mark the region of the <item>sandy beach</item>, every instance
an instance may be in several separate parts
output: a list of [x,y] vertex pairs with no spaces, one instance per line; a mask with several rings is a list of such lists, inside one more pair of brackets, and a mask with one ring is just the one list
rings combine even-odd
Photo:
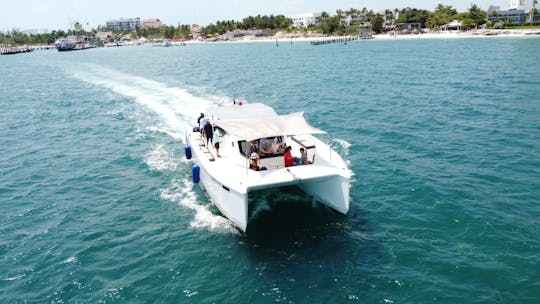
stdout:
[[[424,33],[414,34],[397,34],[387,33],[374,35],[372,39],[379,40],[390,40],[413,39],[448,39],[471,38],[494,37],[521,37],[540,36],[540,28],[534,28],[532,29],[490,29],[466,31],[444,31]],[[325,36],[321,34],[311,35],[292,34],[290,33],[278,32],[273,36],[265,37],[245,36],[229,40],[218,40],[214,42],[234,43],[243,42],[273,42],[306,41],[308,42],[313,41],[330,40],[344,38],[343,36]],[[353,37],[351,36],[344,36],[347,37]]]
[[489,29],[482,30],[462,31],[444,31],[427,33],[402,35],[384,34],[374,35],[374,39],[447,39],[489,37],[512,37],[533,36],[540,35],[540,28],[536,29],[511,29],[507,30]]

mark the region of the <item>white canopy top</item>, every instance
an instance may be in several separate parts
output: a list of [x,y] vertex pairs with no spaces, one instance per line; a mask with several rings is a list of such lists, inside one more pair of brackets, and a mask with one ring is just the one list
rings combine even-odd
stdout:
[[274,116],[279,115],[271,107],[264,104],[258,103],[249,103],[251,104],[237,105],[232,105],[224,106],[208,109],[207,111],[211,120],[224,120],[237,119],[254,118]]
[[285,115],[270,115],[266,117],[236,119],[216,120],[212,121],[213,124],[220,127],[227,132],[239,137],[247,141],[270,137],[280,136],[285,135],[284,136],[310,134],[322,134],[326,132],[313,127],[303,118],[303,112],[297,112]]

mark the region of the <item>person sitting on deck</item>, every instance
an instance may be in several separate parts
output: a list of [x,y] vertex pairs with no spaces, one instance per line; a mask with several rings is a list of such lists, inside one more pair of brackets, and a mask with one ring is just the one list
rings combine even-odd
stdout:
[[287,145],[286,144],[283,140],[283,137],[281,136],[279,136],[274,138],[273,143],[274,147],[277,146],[275,149],[275,153],[279,154],[284,152],[285,149]]
[[283,143],[278,146],[276,150],[276,153],[284,153],[286,147],[287,147],[286,143],[283,142]]
[[307,159],[307,153],[305,149],[304,148],[300,148],[301,157],[299,159],[299,165],[305,165],[313,163]]
[[252,152],[249,159],[249,168],[255,171],[267,170],[266,169],[266,167],[261,167],[260,162],[260,158],[257,152]]
[[291,154],[291,149],[293,149],[289,146],[288,145],[285,149],[284,154],[284,163],[285,167],[295,166],[294,165],[294,160]]
[[270,140],[266,138],[261,138],[260,141],[259,153],[262,155],[266,155],[273,154],[272,147]]
[[250,142],[250,146],[248,151],[248,155],[251,155],[253,152],[258,153],[259,151],[258,144],[257,146],[257,142],[258,141],[254,140]]

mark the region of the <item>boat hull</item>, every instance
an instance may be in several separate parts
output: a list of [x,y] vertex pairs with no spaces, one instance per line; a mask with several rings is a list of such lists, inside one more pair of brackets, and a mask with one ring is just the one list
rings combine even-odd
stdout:
[[210,198],[212,202],[220,211],[224,215],[236,226],[242,231],[246,231],[248,219],[248,199],[247,192],[241,192],[226,186],[218,181],[218,180],[208,173],[204,166],[198,162],[201,168],[200,175],[200,183]]
[[337,175],[305,179],[301,178],[297,179],[283,180],[281,182],[265,183],[263,182],[257,185],[253,185],[240,191],[232,188],[222,183],[205,169],[204,161],[195,160],[200,167],[200,184],[209,197],[211,201],[220,211],[225,216],[239,229],[244,232],[247,230],[249,219],[249,195],[251,192],[292,186],[296,186],[309,195],[314,197],[318,201],[327,206],[341,213],[346,214],[349,208],[349,179],[343,176]]
[[350,184],[349,179],[341,176],[336,176],[334,177],[322,180],[305,181],[299,184],[298,187],[308,194],[312,196],[317,200],[341,213],[346,214],[349,209],[349,192]]

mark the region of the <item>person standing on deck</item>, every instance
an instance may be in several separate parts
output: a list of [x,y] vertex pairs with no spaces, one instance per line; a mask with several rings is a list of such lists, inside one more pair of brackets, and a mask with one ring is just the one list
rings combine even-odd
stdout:
[[207,121],[204,117],[204,115],[202,112],[201,115],[198,120],[199,126],[199,131],[201,135],[201,136],[204,140],[205,135],[204,128],[207,123]]
[[213,139],[213,143],[216,150],[216,153],[217,157],[221,157],[219,153],[220,143],[220,136],[221,136],[218,126],[214,127]]
[[206,139],[206,145],[208,146],[209,141],[212,142],[213,140],[213,133],[212,128],[213,128],[210,122],[208,121],[207,121],[205,126],[204,127],[204,132]]
[[200,113],[200,115],[197,120],[197,126],[201,127],[200,126],[200,123],[201,119],[205,118],[204,117],[204,113]]

